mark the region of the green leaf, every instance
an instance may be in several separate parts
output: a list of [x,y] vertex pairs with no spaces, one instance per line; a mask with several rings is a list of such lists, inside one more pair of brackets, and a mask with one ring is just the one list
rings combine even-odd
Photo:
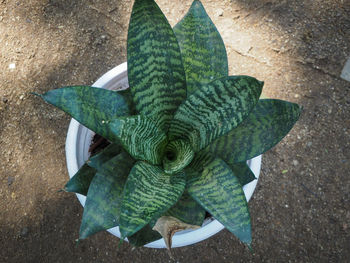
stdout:
[[197,152],[208,145],[217,138],[225,134],[240,124],[249,114],[254,107],[261,93],[263,83],[249,76],[231,76],[215,80],[209,84],[203,86],[188,97],[186,101],[179,106],[169,131],[169,135],[170,141],[179,138],[188,140],[192,146],[193,150]]
[[[224,160],[228,165],[238,179],[241,185],[243,186],[256,179],[256,178],[253,172],[252,172],[247,164],[247,162],[233,163],[226,162],[226,160]],[[205,151],[203,150],[196,154],[196,155],[191,163],[186,169],[186,171],[188,170],[192,170],[198,172],[202,172],[204,168],[205,167],[215,160],[216,157],[210,152],[209,151]]]
[[220,159],[216,159],[205,167],[202,173],[198,173],[194,172],[188,176],[187,189],[190,195],[204,208],[211,214],[231,232],[243,242],[250,244],[251,242],[251,228],[250,217],[247,202],[243,191],[238,179],[226,163]]
[[270,149],[283,139],[291,129],[300,116],[301,108],[296,104],[285,101],[272,99],[259,100],[259,101],[254,109],[246,119],[239,126],[215,141],[206,149],[230,163],[241,162],[250,159],[263,153]]
[[128,241],[134,246],[139,247],[143,246],[149,243],[159,239],[163,237],[156,231],[152,230],[152,227],[148,224],[140,230],[134,234],[128,237]]
[[223,77],[228,75],[228,66],[227,55],[224,43],[217,29],[209,17],[200,1],[193,1],[192,5],[185,17],[174,27],[174,31],[180,46],[187,83],[187,97],[202,85],[210,82],[218,78]]
[[255,175],[254,174],[249,167],[246,162],[239,162],[241,163],[228,164],[230,168],[235,175],[238,179],[242,187],[243,186],[247,184],[256,179]]
[[80,239],[84,239],[91,235],[100,231],[105,230],[118,225],[118,220],[122,199],[122,195],[125,183],[129,173],[134,163],[134,161],[127,153],[123,152],[104,164],[104,170],[97,173],[92,181],[88,192],[84,210],[83,217],[80,229]]
[[194,153],[190,145],[186,141],[182,140],[177,140],[170,142],[166,147],[164,153],[165,151],[165,157],[163,160],[163,168],[166,173],[174,174],[174,173],[178,172],[188,165],[192,160],[194,156]]
[[176,204],[167,211],[163,216],[171,216],[176,218],[188,224],[201,226],[204,220],[205,216],[205,210],[189,195],[187,191],[184,192],[184,193]]
[[115,142],[120,142],[124,147],[135,159],[140,160],[144,160],[149,162],[153,164],[160,164],[161,162],[164,149],[167,143],[167,138],[166,134],[153,123],[152,120],[142,115],[133,116],[120,118],[113,120],[110,124],[110,129],[114,136],[112,139]]
[[159,127],[167,131],[169,123],[173,116],[173,114],[181,103],[186,97],[186,86],[185,75],[181,58],[180,49],[172,29],[165,17],[157,5],[153,0],[135,0],[131,16],[128,33],[127,49],[128,75],[130,88],[138,113],[146,115],[154,120]]
[[161,167],[151,165],[145,162],[138,162],[132,169],[128,177],[123,194],[123,199],[120,216],[120,230],[122,238],[131,236],[150,222],[153,218],[157,218],[170,208],[180,197],[184,190],[186,181],[184,173],[180,173],[173,175],[166,174]]
[[86,196],[91,182],[96,173],[96,171],[94,168],[90,167],[85,163],[78,171],[67,183],[64,188],[65,191],[70,192],[78,193]]
[[91,157],[90,158],[87,162],[87,164],[91,167],[95,168],[98,171],[102,169],[103,169],[103,164],[120,153],[122,150],[121,144],[113,143],[109,145],[100,152],[97,154]]
[[130,88],[124,90],[120,90],[116,91],[123,96],[128,106],[129,110],[129,114],[132,115],[136,115],[137,113],[137,111],[133,100],[133,96],[132,96]]
[[88,86],[75,86],[71,87],[66,87],[49,91],[46,93],[40,96],[47,102],[59,108],[67,113],[83,125],[100,135],[108,139],[109,139],[109,133],[107,128],[105,122],[121,116],[125,116],[129,115],[128,105],[122,95],[117,92]]

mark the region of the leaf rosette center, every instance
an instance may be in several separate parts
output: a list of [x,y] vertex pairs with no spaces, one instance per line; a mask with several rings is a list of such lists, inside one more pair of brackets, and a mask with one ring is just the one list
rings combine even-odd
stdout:
[[187,166],[192,160],[194,156],[194,152],[192,148],[188,142],[184,140],[179,139],[169,142],[165,149],[164,154],[165,152],[163,159],[163,168],[166,173],[171,174],[177,173]]

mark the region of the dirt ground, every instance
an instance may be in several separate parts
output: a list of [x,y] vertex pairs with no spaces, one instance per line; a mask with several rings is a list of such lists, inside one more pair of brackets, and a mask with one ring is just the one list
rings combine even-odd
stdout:
[[[34,91],[40,93],[66,85],[91,84],[106,71],[126,60],[126,36],[132,4],[132,0],[0,0],[0,240],[0,262],[214,262],[350,262],[350,83],[338,77],[350,53],[350,0],[230,0],[206,0],[202,1],[224,40],[229,58],[230,74],[248,74],[265,81],[264,93],[268,96],[292,101],[303,105],[304,111],[300,120],[286,138],[276,147],[264,155],[261,176],[256,190],[250,203],[253,231],[253,254],[225,230],[207,240],[191,246],[174,249],[175,260],[170,260],[166,250],[144,248],[134,249],[125,243],[118,249],[118,239],[104,231],[75,245],[83,209],[73,194],[57,192],[68,179],[65,161],[65,138],[69,121],[68,116],[28,93]],[[189,8],[192,0],[156,0],[172,25],[176,24]]]

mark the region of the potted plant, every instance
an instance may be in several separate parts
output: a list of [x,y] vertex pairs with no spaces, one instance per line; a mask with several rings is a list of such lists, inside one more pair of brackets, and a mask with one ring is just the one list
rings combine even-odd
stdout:
[[168,248],[176,231],[201,227],[206,211],[244,243],[251,245],[251,226],[247,202],[242,186],[256,179],[246,161],[263,153],[280,141],[291,129],[299,117],[301,110],[297,104],[279,100],[269,99],[259,100],[263,83],[250,76],[228,76],[228,63],[224,44],[218,32],[199,1],[195,0],[185,17],[172,29],[162,12],[153,0],[135,0],[130,20],[127,47],[127,70],[129,89],[117,91],[86,86],[66,87],[50,91],[40,96],[45,100],[66,112],[83,125],[111,142],[105,149],[90,158],[69,181],[65,187],[66,191],[87,195],[80,232],[80,240],[97,232],[119,226],[122,241],[126,237],[132,245],[141,246],[163,237]]

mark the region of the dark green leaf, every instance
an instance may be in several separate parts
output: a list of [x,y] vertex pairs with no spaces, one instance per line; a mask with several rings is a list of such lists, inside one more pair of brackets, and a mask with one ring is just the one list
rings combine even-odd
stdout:
[[137,116],[124,117],[113,120],[110,124],[110,131],[113,133],[114,137],[112,140],[121,142],[124,147],[135,159],[140,160],[145,160],[153,164],[160,164],[162,159],[162,154],[167,143],[167,138],[166,134],[153,123],[152,120],[142,115],[135,115]]
[[228,67],[227,56],[224,43],[220,35],[215,26],[207,14],[201,2],[195,0],[185,17],[174,27],[174,32],[178,40],[180,46],[187,83],[187,96],[204,84],[206,84],[218,78],[223,77],[228,75]]
[[129,82],[131,91],[138,113],[146,115],[154,120],[158,126],[166,131],[175,111],[180,104],[186,97],[186,86],[185,75],[181,58],[180,50],[175,36],[170,25],[156,3],[152,0],[135,0],[132,12],[129,26],[127,46],[128,74]]
[[187,189],[192,197],[215,218],[221,223],[231,232],[243,242],[250,244],[251,242],[251,230],[250,217],[248,207],[244,193],[238,179],[226,163],[220,159],[216,159],[206,167],[205,167],[202,173],[198,173],[194,172],[188,176]]
[[143,246],[149,243],[159,239],[163,237],[156,231],[152,230],[152,227],[148,224],[140,230],[134,234],[128,237],[129,242],[134,246],[139,247]]
[[171,216],[176,218],[188,224],[201,226],[204,220],[205,216],[205,210],[189,195],[187,191],[184,192],[184,193],[177,203],[166,212],[163,216]]
[[121,205],[123,189],[130,170],[135,162],[127,153],[123,152],[104,164],[104,170],[96,174],[92,181],[88,192],[84,210],[83,217],[80,229],[80,239],[84,239],[91,235],[100,231],[105,230],[118,225],[118,219]]
[[64,188],[65,191],[70,192],[78,193],[86,196],[91,182],[96,173],[96,171],[94,168],[90,167],[85,163],[78,171],[67,183]]
[[243,186],[247,184],[256,179],[255,175],[254,174],[249,167],[246,162],[242,162],[238,163],[228,164],[234,174],[238,179],[242,187]]
[[91,167],[95,168],[98,171],[102,169],[104,163],[106,162],[117,155],[122,151],[122,149],[121,145],[116,143],[113,143],[107,146],[107,147],[97,154],[91,157],[87,162],[87,164]]
[[67,113],[83,125],[100,135],[108,139],[109,132],[105,124],[105,122],[121,116],[125,116],[129,115],[128,105],[122,95],[117,92],[88,86],[75,86],[73,87],[66,87],[49,91],[41,96],[45,101],[59,108]]
[[130,88],[123,90],[116,91],[123,96],[128,106],[129,110],[129,114],[132,115],[136,115],[137,113],[131,92]]
[[286,136],[300,116],[301,108],[296,104],[284,101],[272,99],[259,100],[259,101],[254,109],[245,120],[239,126],[215,141],[206,149],[210,151],[215,155],[219,156],[224,160],[230,163],[241,162],[252,158],[265,152],[274,146]]
[[186,181],[184,174],[180,173],[173,175],[166,174],[160,167],[151,165],[145,162],[138,162],[132,169],[128,177],[123,194],[123,199],[120,216],[120,230],[122,237],[127,237],[132,235],[149,223],[153,218],[157,218],[170,208],[174,204],[175,204],[182,194],[184,190]]
[[240,124],[249,114],[254,107],[261,93],[263,83],[251,77],[245,76],[231,76],[215,80],[209,84],[205,85],[198,89],[181,104],[176,112],[169,131],[170,140],[181,138],[188,140],[192,146],[193,150],[197,152],[208,145],[217,138],[225,134]]

